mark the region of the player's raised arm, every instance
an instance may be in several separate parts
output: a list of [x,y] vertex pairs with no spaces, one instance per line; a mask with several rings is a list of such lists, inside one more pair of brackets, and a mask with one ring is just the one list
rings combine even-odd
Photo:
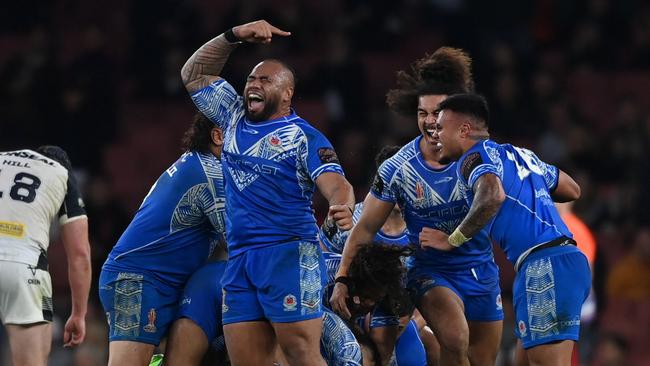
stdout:
[[182,80],[188,92],[192,93],[201,89],[218,79],[221,72],[230,54],[240,42],[259,43],[270,43],[273,35],[284,36],[289,36],[290,33],[277,28],[264,20],[259,20],[235,27],[212,39],[199,48],[186,62],[181,71]]

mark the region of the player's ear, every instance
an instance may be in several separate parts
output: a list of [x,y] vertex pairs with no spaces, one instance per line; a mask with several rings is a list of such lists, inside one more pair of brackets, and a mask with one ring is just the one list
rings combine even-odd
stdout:
[[471,123],[468,121],[464,121],[466,122],[462,122],[460,126],[460,133],[462,137],[466,137],[470,134],[471,130]]
[[291,102],[294,92],[294,88],[292,87],[287,87],[284,92],[283,95],[283,102]]
[[217,146],[222,146],[224,143],[223,132],[220,128],[214,127],[211,131],[210,135],[212,143],[213,143]]

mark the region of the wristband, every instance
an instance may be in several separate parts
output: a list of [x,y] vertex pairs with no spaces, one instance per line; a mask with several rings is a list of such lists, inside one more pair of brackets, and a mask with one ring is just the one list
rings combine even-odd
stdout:
[[349,291],[351,291],[354,286],[354,283],[352,279],[346,276],[340,276],[335,279],[335,283],[340,283],[345,284]]
[[231,28],[224,32],[224,36],[228,42],[233,43],[237,43],[241,42],[241,40],[237,38],[232,29],[233,28]]
[[458,229],[460,228],[456,228],[448,238],[448,242],[451,246],[455,247],[459,247],[464,243],[470,240],[472,238],[468,238]]

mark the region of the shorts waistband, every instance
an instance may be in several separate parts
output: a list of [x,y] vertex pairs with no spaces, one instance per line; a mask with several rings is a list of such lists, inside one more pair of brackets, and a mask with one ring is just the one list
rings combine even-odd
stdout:
[[545,243],[540,244],[528,250],[521,255],[518,259],[515,265],[515,272],[518,272],[520,267],[527,257],[534,253],[544,249],[552,248],[552,247],[572,245],[577,246],[577,244],[575,240],[566,236],[562,236],[558,238]]

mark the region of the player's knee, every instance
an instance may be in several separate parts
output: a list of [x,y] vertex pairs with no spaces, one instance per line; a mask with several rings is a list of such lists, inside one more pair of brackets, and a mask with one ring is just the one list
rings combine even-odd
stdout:
[[440,333],[438,339],[441,346],[448,353],[462,355],[467,355],[469,348],[469,331],[467,327],[462,327],[455,329],[448,329]]
[[280,341],[280,345],[283,353],[290,362],[293,360],[308,360],[320,354],[319,342],[303,332],[295,332],[297,333],[285,338]]

